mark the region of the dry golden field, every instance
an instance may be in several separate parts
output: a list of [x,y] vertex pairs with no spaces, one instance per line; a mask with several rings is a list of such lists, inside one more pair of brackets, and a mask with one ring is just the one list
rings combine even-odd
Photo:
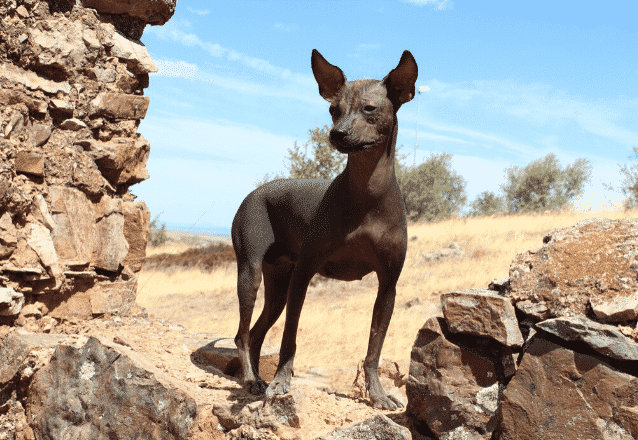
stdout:
[[[439,294],[458,289],[485,288],[492,279],[508,275],[510,261],[521,251],[541,246],[543,235],[555,228],[570,226],[583,219],[591,217],[606,217],[617,219],[636,217],[637,211],[619,211],[610,212],[554,213],[498,217],[460,218],[434,223],[419,223],[408,226],[408,237],[419,237],[409,241],[407,257],[398,286],[394,313],[384,346],[382,356],[406,366],[417,331],[427,319],[440,311]],[[313,283],[308,291],[299,326],[296,366],[300,372],[315,367],[330,369],[355,368],[357,362],[365,357],[373,304],[376,296],[377,281],[374,272],[361,281],[345,282],[330,280]],[[236,291],[236,268],[234,262],[204,273],[198,269],[141,271],[137,299],[153,316],[183,325],[192,332],[207,332],[235,337],[238,323],[238,309]],[[422,262],[422,255],[448,246],[453,242],[457,242],[465,253],[465,257],[439,262]],[[266,337],[265,344],[279,346],[285,318],[285,312]],[[188,244],[173,243],[161,248],[149,249],[149,254],[178,253],[188,249]],[[256,320],[263,304],[263,284],[252,321]],[[409,301],[417,305],[406,306]]]

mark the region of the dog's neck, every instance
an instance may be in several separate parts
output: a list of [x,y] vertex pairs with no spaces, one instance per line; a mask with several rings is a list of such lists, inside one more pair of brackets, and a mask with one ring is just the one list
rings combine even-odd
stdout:
[[347,164],[341,175],[348,186],[352,201],[356,203],[365,201],[374,200],[384,196],[393,185],[396,180],[394,162],[398,122],[395,114],[391,137],[382,145],[378,146],[371,150],[352,152],[348,154]]

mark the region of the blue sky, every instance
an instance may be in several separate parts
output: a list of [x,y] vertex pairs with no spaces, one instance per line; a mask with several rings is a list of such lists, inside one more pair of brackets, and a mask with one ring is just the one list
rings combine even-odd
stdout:
[[627,163],[638,138],[638,1],[609,2],[368,0],[364,1],[210,1],[179,0],[174,17],[163,26],[147,26],[142,39],[160,72],[150,76],[150,107],[138,130],[152,144],[148,167],[152,178],[130,189],[170,228],[184,228],[228,232],[238,205],[266,173],[285,172],[284,159],[296,139],[301,146],[308,138],[308,129],[331,123],[327,103],[320,97],[310,66],[311,50],[316,47],[328,61],[342,68],[348,79],[369,78],[382,79],[398,62],[403,50],[410,49],[420,67],[417,85],[430,87],[399,110],[398,152],[410,155],[406,162],[412,165],[418,121],[417,164],[433,153],[451,153],[453,169],[466,179],[468,202],[487,189],[498,193],[507,166],[521,166],[554,152],[564,167],[579,158],[589,159],[594,173],[579,206],[599,208],[608,202],[619,203],[622,193],[605,191],[601,183],[621,184],[618,163]]

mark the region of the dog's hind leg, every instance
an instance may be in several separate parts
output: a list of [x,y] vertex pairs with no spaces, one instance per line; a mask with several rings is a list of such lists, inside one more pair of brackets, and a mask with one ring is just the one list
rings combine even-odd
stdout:
[[262,268],[264,283],[265,296],[264,301],[264,307],[258,320],[250,331],[250,354],[255,375],[260,383],[260,389],[263,385],[264,391],[266,386],[259,376],[260,351],[265,337],[267,333],[281,315],[282,312],[286,305],[288,285],[294,268],[294,264],[285,262],[277,262],[277,264],[269,264],[264,261]]
[[266,385],[258,380],[257,371],[252,365],[250,357],[250,337],[249,330],[258,289],[261,283],[263,258],[268,248],[274,241],[274,236],[265,207],[258,198],[249,196],[242,204],[235,217],[231,230],[233,245],[236,253],[238,274],[237,289],[239,304],[240,319],[238,331],[235,340],[242,369],[242,374],[245,388],[252,394],[260,394],[264,392]]
[[264,391],[265,386],[259,383],[254,373],[249,354],[250,343],[249,330],[256,298],[257,292],[261,282],[262,272],[262,263],[260,259],[257,261],[250,261],[238,262],[238,278],[237,285],[240,315],[240,319],[238,332],[235,338],[235,342],[238,349],[238,354],[242,369],[242,374],[245,386],[250,393],[255,394],[259,394]]

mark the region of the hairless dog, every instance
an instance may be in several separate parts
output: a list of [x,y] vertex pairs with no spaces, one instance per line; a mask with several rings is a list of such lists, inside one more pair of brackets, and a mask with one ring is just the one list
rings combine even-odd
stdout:
[[[407,247],[407,233],[404,201],[395,177],[394,162],[398,124],[396,114],[401,105],[414,97],[418,68],[411,52],[404,51],[398,65],[382,81],[366,79],[348,82],[340,68],[330,64],[316,49],[312,51],[311,65],[321,96],[329,102],[333,125],[329,137],[331,145],[348,156],[346,168],[333,181],[306,179],[286,179],[269,182],[250,193],[242,203],[233,221],[231,234],[238,265],[238,290],[240,321],[236,341],[245,386],[251,394],[265,393],[267,397],[286,393],[290,385],[296,348],[296,337],[301,310],[310,280],[317,273],[330,278],[349,281],[358,280],[373,270],[378,276],[378,291],[373,311],[367,354],[364,364],[366,384],[373,406],[385,409],[396,409],[404,404],[384,391],[378,376],[378,362],[394,306],[397,282],[403,266]],[[258,375],[260,350],[267,332],[280,316],[286,305],[287,309],[278,368],[269,387]],[[257,292],[263,274],[266,299],[263,310],[253,329],[249,329]]]

